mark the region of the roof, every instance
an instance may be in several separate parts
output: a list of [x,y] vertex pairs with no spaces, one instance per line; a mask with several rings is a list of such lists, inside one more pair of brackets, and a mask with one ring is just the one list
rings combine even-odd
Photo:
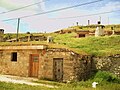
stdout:
[[14,38],[13,39],[5,40],[8,42],[16,41],[18,39]]
[[79,30],[75,32],[78,34],[89,34],[89,30]]
[[8,49],[12,50],[10,49],[14,50],[18,49],[16,50],[22,50],[31,49],[29,50],[34,49],[46,49],[48,47],[45,45],[35,45],[29,46],[25,45],[27,46],[0,46],[0,50],[10,50]]

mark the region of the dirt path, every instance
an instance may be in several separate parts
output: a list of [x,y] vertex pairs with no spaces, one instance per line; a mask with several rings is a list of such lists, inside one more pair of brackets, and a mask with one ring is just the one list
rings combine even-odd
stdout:
[[0,75],[0,81],[2,82],[13,83],[20,84],[24,84],[34,86],[42,86],[52,88],[56,88],[56,86],[55,86],[44,84],[36,83],[32,81],[37,81],[39,79],[32,78],[20,77],[16,76],[4,75]]

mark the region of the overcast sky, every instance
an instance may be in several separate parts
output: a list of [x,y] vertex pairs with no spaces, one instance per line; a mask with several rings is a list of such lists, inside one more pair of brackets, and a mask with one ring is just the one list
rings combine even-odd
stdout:
[[[91,24],[96,24],[99,19],[100,21],[100,16],[101,18],[102,24],[120,24],[120,11],[115,12],[111,13],[98,15],[94,16],[81,17],[73,18],[67,18],[66,20],[66,17],[71,17],[85,15],[104,12],[108,11],[119,10],[120,10],[120,0],[105,0],[98,2],[88,5],[81,6],[79,7],[66,10],[52,13],[42,15],[34,16],[26,18],[21,19],[20,26],[20,31],[21,33],[29,31],[30,32],[50,32],[62,29],[62,28],[66,28],[70,26],[76,25],[76,22],[79,22],[79,25],[87,25],[87,22],[89,19]],[[45,2],[26,8],[11,12],[3,14],[0,14],[0,28],[6,29],[5,30],[5,32],[8,33],[12,32],[15,33],[16,31],[17,24],[17,20],[3,21],[4,20],[14,18],[18,18],[22,16],[30,15],[42,12],[44,12],[57,9],[75,5],[93,1],[96,1],[94,0],[46,0]],[[42,1],[44,0],[0,0],[0,13],[21,7],[38,2]],[[63,18],[65,19],[60,19]]]

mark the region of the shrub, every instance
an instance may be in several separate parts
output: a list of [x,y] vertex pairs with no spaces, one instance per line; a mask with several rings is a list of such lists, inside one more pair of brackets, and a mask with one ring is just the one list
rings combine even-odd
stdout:
[[119,78],[113,74],[110,73],[105,71],[98,71],[95,75],[93,79],[94,81],[99,82],[105,82],[103,81],[107,82],[118,83],[120,84],[120,78]]

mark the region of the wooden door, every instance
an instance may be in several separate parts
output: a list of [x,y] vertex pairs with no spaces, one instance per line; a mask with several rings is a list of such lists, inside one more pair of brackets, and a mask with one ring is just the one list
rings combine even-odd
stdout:
[[39,55],[37,54],[31,54],[30,57],[30,71],[29,72],[31,73],[29,73],[31,77],[38,77],[39,65]]
[[63,79],[63,58],[54,58],[53,61],[53,79],[56,81],[62,81]]

